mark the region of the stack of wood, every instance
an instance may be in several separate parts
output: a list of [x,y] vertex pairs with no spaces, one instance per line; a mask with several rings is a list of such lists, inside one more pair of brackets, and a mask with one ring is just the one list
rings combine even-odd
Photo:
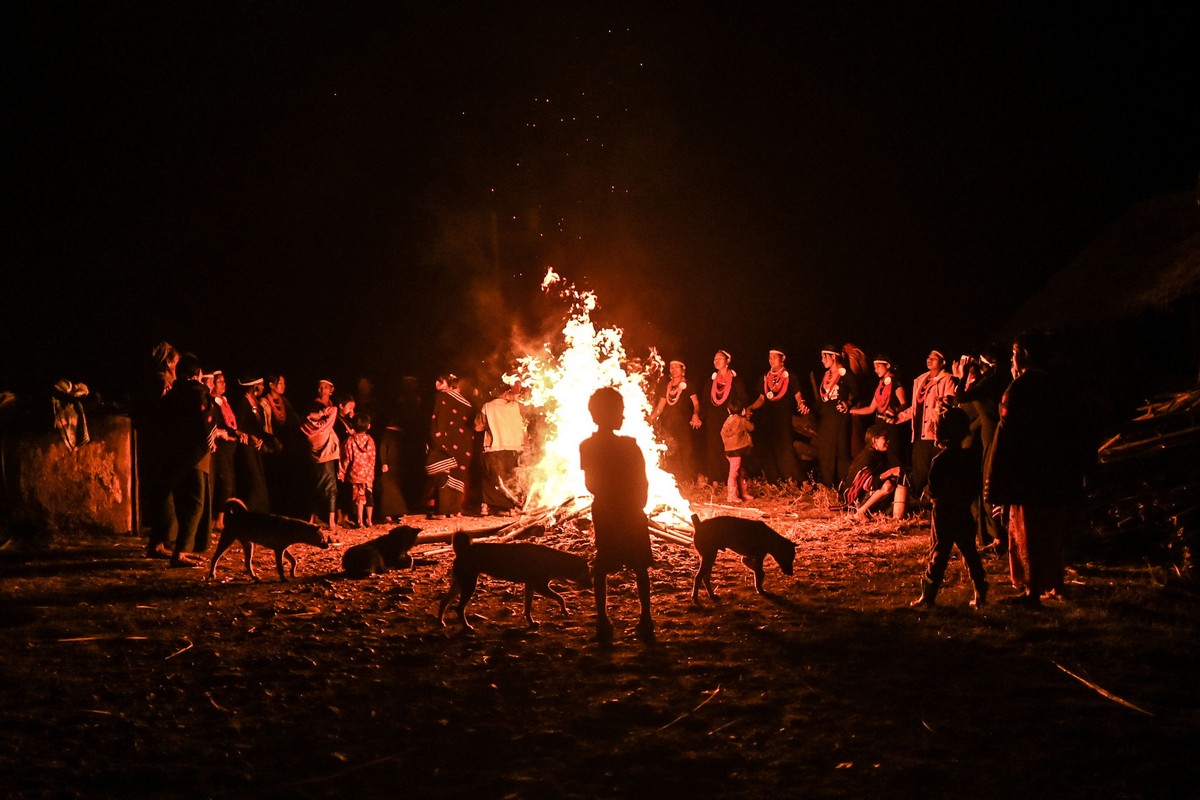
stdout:
[[[518,518],[501,526],[473,530],[469,532],[473,539],[493,539],[499,542],[508,542],[523,538],[535,538],[551,531],[561,531],[563,527],[577,520],[590,519],[591,498],[573,498],[558,506],[523,510]],[[667,543],[692,548],[694,531],[692,524],[677,513],[667,509],[658,509],[649,519],[650,534]],[[452,540],[453,532],[420,534],[417,544],[448,543]]]
[[1158,551],[1182,574],[1195,577],[1193,561],[1197,548],[1198,525],[1197,510],[1200,498],[1200,388],[1159,398],[1140,408],[1138,415],[1129,421],[1118,434],[1103,444],[1098,450],[1098,468],[1090,489],[1092,506],[1097,512],[1093,525],[1095,531],[1114,545],[1137,548],[1148,554]]

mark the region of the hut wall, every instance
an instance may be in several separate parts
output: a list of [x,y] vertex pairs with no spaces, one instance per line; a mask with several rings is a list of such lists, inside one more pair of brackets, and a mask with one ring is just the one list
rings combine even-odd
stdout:
[[6,516],[12,521],[28,524],[57,533],[84,531],[131,534],[135,525],[135,490],[132,428],[130,417],[123,414],[89,414],[88,423],[91,441],[77,448],[71,449],[56,430],[17,431],[6,430],[3,450]]

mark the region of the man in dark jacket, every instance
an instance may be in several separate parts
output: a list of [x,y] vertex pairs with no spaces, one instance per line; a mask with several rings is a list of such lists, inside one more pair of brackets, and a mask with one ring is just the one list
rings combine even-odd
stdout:
[[163,463],[171,486],[171,498],[178,523],[178,531],[170,563],[172,567],[196,567],[200,565],[193,553],[203,553],[209,548],[211,533],[211,460],[215,445],[214,407],[207,389],[201,381],[201,366],[195,355],[187,354],[180,358],[177,368],[177,381],[163,398],[167,440]]

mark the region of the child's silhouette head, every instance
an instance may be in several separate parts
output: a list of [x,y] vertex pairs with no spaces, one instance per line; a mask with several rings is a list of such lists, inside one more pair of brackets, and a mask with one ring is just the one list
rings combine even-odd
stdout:
[[614,431],[620,428],[623,422],[624,405],[622,395],[613,387],[602,387],[594,392],[589,400],[588,408],[594,422],[600,430],[609,430]]
[[367,413],[362,413],[353,418],[352,426],[356,433],[366,433],[371,428],[371,416]]

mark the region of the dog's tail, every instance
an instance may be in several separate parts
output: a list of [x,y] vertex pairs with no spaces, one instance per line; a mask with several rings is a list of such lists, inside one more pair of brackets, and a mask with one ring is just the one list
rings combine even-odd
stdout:
[[460,530],[454,533],[452,539],[453,550],[457,556],[471,547],[471,538],[469,533]]
[[227,515],[231,515],[242,512],[248,511],[248,508],[244,502],[237,498],[230,498],[225,505],[224,512]]
[[693,512],[691,519],[694,529],[698,529],[700,525],[701,521],[698,515]]

